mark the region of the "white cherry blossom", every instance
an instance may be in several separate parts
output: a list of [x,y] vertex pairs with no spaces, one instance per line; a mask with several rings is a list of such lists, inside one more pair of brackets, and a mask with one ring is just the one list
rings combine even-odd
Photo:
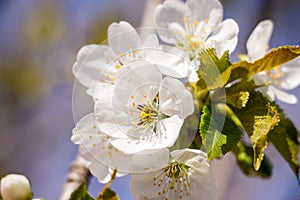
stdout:
[[192,60],[204,49],[211,47],[216,48],[217,54],[220,55],[228,49],[230,53],[235,49],[238,39],[237,37],[239,29],[237,23],[232,19],[227,19],[222,22],[223,14],[223,8],[221,4],[218,0],[187,0],[185,4],[179,0],[167,0],[162,4],[157,7],[154,12],[154,20],[160,38],[167,43],[174,44],[179,48],[188,52]]
[[180,81],[174,78],[163,76],[156,66],[146,62],[145,61],[128,63],[130,69],[122,77],[119,82],[110,88],[111,92],[106,95],[99,96],[95,106],[95,113],[97,117],[99,126],[102,131],[108,135],[114,138],[111,143],[114,147],[127,154],[133,154],[143,150],[158,149],[172,146],[175,142],[177,138],[182,125],[185,118],[194,112],[193,100],[191,94]]
[[[299,75],[300,77],[300,59],[296,58],[288,62],[269,71],[264,71],[257,74],[252,77],[257,85],[262,85],[266,84],[268,85],[259,89],[265,94],[273,101],[276,99],[286,103],[293,104],[297,103],[297,97],[293,94],[288,93],[284,90],[290,90],[295,88],[299,86],[300,82]],[[273,22],[270,20],[264,20],[259,23],[253,31],[250,36],[247,42],[248,60],[252,62],[264,56],[269,48],[269,41],[271,37],[273,30]]]
[[161,199],[166,200],[180,199],[189,200],[217,200],[218,198],[216,182],[215,178],[211,170],[205,153],[199,150],[189,149],[184,149],[182,150],[176,150],[171,152],[171,160],[168,166],[165,167],[150,173],[132,174],[131,176],[130,189],[135,199],[140,200],[157,200]]
[[157,36],[154,34],[150,34],[143,42],[135,29],[128,23],[123,20],[119,23],[112,23],[108,29],[108,45],[99,45],[93,44],[82,47],[77,54],[77,60],[73,66],[73,72],[78,81],[87,87],[90,95],[94,96],[95,88],[98,87],[109,85],[116,83],[119,77],[118,73],[121,69],[126,68],[128,62],[130,62],[136,59],[144,59],[151,63],[158,65],[160,70],[167,75],[168,75],[178,78],[183,78],[187,76],[189,63],[188,60],[185,60],[184,52],[179,51],[175,48],[168,47],[160,45]]

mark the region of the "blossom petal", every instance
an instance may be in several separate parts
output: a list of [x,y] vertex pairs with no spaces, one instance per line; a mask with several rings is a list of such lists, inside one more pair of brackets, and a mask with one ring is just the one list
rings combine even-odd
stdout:
[[182,119],[186,118],[186,117],[194,112],[193,99],[193,98],[190,92],[184,87],[183,83],[176,79],[169,77],[165,77],[162,82],[159,93],[160,104],[160,108],[163,113],[169,116],[177,115]]
[[272,91],[275,95],[276,98],[281,101],[289,104],[296,104],[298,102],[297,97],[293,94],[288,93],[275,87],[271,86],[270,86],[269,90],[273,90]]
[[280,84],[280,88],[287,90],[290,90],[295,88],[299,86],[300,82],[300,58],[296,58],[285,64],[280,67],[280,70],[285,74],[283,82]]
[[[79,154],[87,161],[87,165],[93,175],[97,177],[99,182],[104,183],[108,182],[112,174],[109,171],[108,166],[116,167],[121,158],[124,162],[124,160],[128,162],[131,158],[114,150],[111,146],[109,142],[109,137],[107,136],[98,129],[94,114],[89,114],[84,117],[76,124],[76,128],[73,129],[73,134],[71,139],[74,143],[79,145]],[[118,176],[125,175],[127,173],[119,173]]]
[[[124,139],[117,139],[112,141],[112,145],[121,151],[127,154],[132,154],[140,152],[144,150],[150,149],[152,150],[157,149],[161,149],[163,148],[172,146],[175,142],[178,137],[181,127],[183,123],[183,120],[178,118],[177,116],[174,116],[160,121],[157,126],[157,130],[158,129],[156,133],[151,133],[149,132],[140,136],[140,137]],[[160,136],[156,136],[159,135],[160,133]]]
[[74,63],[73,68],[73,73],[77,79],[78,80],[84,85],[89,88],[91,87],[95,87],[97,83],[100,79],[103,74],[104,69],[105,70],[107,63],[111,61],[115,56],[115,55],[111,48],[107,46],[91,45],[86,45],[80,49],[77,55],[77,61]]
[[217,0],[187,0],[186,4],[188,5],[191,11],[193,19],[199,21],[205,21],[207,18],[210,25],[217,25],[222,21],[223,15],[223,8],[221,3]]
[[[181,150],[176,150],[171,152],[171,155],[177,162],[185,164],[189,166],[188,173],[190,181],[188,197],[186,193],[182,193],[184,198],[182,199],[201,200],[217,200],[218,198],[217,187],[215,178],[211,170],[208,162],[205,153],[199,150],[185,149]],[[180,194],[169,188],[169,182],[163,182],[165,178],[161,177],[162,182],[159,182],[159,186],[154,184],[154,181],[161,173],[163,177],[165,173],[162,169],[150,173],[138,174],[132,174],[130,184],[130,188],[131,192],[136,199],[174,199],[178,199]],[[163,190],[157,191],[159,187]],[[175,159],[178,158],[179,160]]]
[[145,52],[145,59],[150,62],[156,65],[157,66],[159,71],[164,75],[173,77],[178,78],[183,78],[187,77],[188,69],[191,64],[187,58],[189,53],[182,51],[176,47],[172,47],[164,45],[159,49],[148,49],[144,50]]
[[145,38],[147,39],[145,39],[143,44],[143,48],[159,48],[159,40],[156,34],[150,34],[150,35]]
[[194,149],[184,149],[180,150],[176,150],[171,152],[170,154],[173,158],[179,162],[185,163],[187,165],[191,167],[189,171],[190,175],[190,181],[191,199],[196,200],[217,200],[218,198],[217,187],[215,178],[212,172],[205,153],[203,151]]
[[108,42],[110,47],[118,54],[124,53],[131,49],[137,49],[142,47],[142,42],[136,30],[128,23],[124,21],[119,22],[121,23],[113,23],[109,26],[108,31]]
[[127,138],[126,132],[127,133],[130,129],[131,127],[126,125],[125,123],[121,123],[123,119],[128,117],[128,114],[123,112],[122,110],[116,109],[114,108],[117,108],[122,105],[120,105],[117,101],[113,103],[113,101],[112,94],[106,96],[99,99],[98,100],[95,104],[95,110],[94,110],[100,130],[107,134],[108,135],[115,138]]
[[263,56],[265,56],[264,55],[269,47],[269,41],[271,37],[273,30],[273,22],[270,20],[263,20],[258,24],[249,37],[249,38],[246,45],[248,53],[249,56],[251,61],[254,61]]
[[168,163],[169,155],[169,150],[166,148],[153,151],[142,151],[138,154],[134,155],[125,154],[120,151],[111,145],[111,138],[102,132],[96,125],[97,123],[93,114],[89,114],[84,117],[77,123],[76,127],[73,131],[72,140],[75,144],[79,144],[79,154],[88,162],[87,165],[93,175],[97,177],[99,181],[103,183],[108,181],[111,177],[112,169],[116,167],[118,168],[117,176],[123,176],[127,174],[127,172],[148,172],[163,167]]
[[175,33],[174,35],[174,31],[177,31],[179,33],[184,32],[184,18],[189,16],[190,10],[187,5],[182,2],[178,0],[165,0],[164,3],[157,6],[154,12],[154,24],[158,27],[157,30],[160,37],[163,41],[171,44],[178,43],[178,38],[177,40]]
[[[139,66],[129,71],[123,75],[120,81],[116,84],[115,89],[115,95],[122,104],[127,105],[131,99],[131,96],[134,96],[137,101],[138,101],[145,96],[152,101],[158,92],[159,85],[161,81],[162,77],[161,73],[158,71],[155,65],[145,62],[140,62],[136,64],[140,65]],[[135,63],[131,63],[127,65],[135,65]]]
[[229,50],[230,53],[233,52],[237,44],[239,28],[236,22],[232,19],[226,19],[217,27],[213,34],[208,40],[213,41],[211,42],[215,43],[215,46],[218,56],[220,56],[227,50]]

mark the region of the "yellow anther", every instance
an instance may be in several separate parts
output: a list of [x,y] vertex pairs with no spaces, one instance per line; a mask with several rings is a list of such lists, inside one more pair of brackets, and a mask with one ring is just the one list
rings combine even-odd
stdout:
[[194,20],[194,25],[199,25],[199,22],[196,20]]
[[133,54],[137,55],[138,54],[138,50],[133,50]]
[[208,23],[209,21],[209,19],[205,19],[205,23]]
[[123,53],[121,53],[120,56],[123,57],[126,55]]
[[128,45],[128,48],[131,49],[132,48],[131,45]]
[[134,99],[135,98],[132,94],[131,98]]
[[188,22],[188,18],[186,17],[183,19],[186,24]]

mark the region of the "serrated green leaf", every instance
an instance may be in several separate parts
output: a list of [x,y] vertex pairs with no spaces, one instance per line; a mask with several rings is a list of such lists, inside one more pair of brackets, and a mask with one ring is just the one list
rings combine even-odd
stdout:
[[98,196],[96,200],[120,200],[120,199],[116,193],[112,190],[110,188],[106,188],[103,193],[102,193]]
[[254,156],[253,148],[241,142],[239,142],[237,146],[233,149],[233,153],[235,154],[238,165],[244,174],[251,176],[256,176],[264,178],[270,178],[272,174],[272,165],[269,160],[267,156],[265,156],[258,171],[254,169],[253,165],[254,159],[253,154]]
[[226,93],[226,102],[230,105],[240,109],[243,107],[245,107],[248,101],[250,94],[248,91],[236,91],[232,92]]
[[227,51],[219,58],[217,57],[215,49],[208,49],[204,51],[202,51],[199,55],[199,59],[200,63],[199,68],[197,72],[199,77],[200,77],[199,80],[196,85],[202,89],[206,89],[210,90],[218,88],[223,86],[226,84],[230,77],[230,73],[231,71],[227,68],[232,65],[231,64],[229,60],[229,54]]
[[247,70],[249,76],[255,74],[256,74],[262,71],[268,71],[289,61],[295,58],[300,55],[300,47],[298,46],[284,46],[277,48],[273,49],[263,57],[253,62],[248,62],[247,60],[243,60],[233,64],[231,67],[232,69],[233,70],[237,68],[243,68]]
[[[223,155],[232,150],[236,145],[240,139],[242,133],[241,131],[232,120],[225,116],[225,109],[223,113],[218,110],[215,110],[212,115],[212,107],[209,105],[204,107],[202,116],[201,117],[200,128],[200,132],[203,142],[204,147],[207,152],[209,160]],[[221,109],[225,108],[225,106],[221,106]]]
[[267,137],[269,132],[278,124],[280,120],[279,115],[276,108],[272,106],[268,105],[269,106],[267,114],[263,116],[255,116],[254,121],[254,130],[250,138],[251,141],[253,146],[254,154],[254,167],[257,171],[260,168],[261,162],[263,158],[264,151],[267,146]]
[[265,149],[267,145],[267,141],[268,133],[280,122],[279,115],[277,109],[273,106],[271,104],[260,92],[252,91],[251,93],[246,107],[239,109],[231,106],[233,111],[238,117],[246,131],[249,136],[253,146],[254,156],[254,167],[257,171],[260,167],[261,163],[263,159],[263,154]]
[[203,112],[201,116],[200,129],[200,134],[202,138],[204,147],[207,153],[209,159],[212,159],[220,156],[223,155],[221,146],[226,143],[227,140],[225,135],[224,135],[220,132],[220,128],[218,126],[218,119],[214,118],[212,118],[210,106],[206,106],[203,108]]
[[277,105],[277,110],[279,110],[280,117],[280,121],[278,125],[269,133],[268,138],[269,140],[275,147],[279,152],[284,159],[285,159],[296,176],[296,177],[299,181],[298,173],[299,175],[299,164],[298,160],[299,146],[298,138],[299,134],[297,130],[291,121],[287,118],[282,110]]
[[84,183],[80,185],[77,189],[73,191],[71,195],[70,200],[94,200],[94,199],[88,192],[87,188],[86,183]]

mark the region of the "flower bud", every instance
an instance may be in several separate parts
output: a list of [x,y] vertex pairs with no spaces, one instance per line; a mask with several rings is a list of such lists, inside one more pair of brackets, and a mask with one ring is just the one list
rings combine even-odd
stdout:
[[10,174],[8,175],[7,175],[1,179],[1,193],[3,200],[31,200],[33,195],[32,191],[31,190],[30,182],[29,181],[25,176],[17,174]]

